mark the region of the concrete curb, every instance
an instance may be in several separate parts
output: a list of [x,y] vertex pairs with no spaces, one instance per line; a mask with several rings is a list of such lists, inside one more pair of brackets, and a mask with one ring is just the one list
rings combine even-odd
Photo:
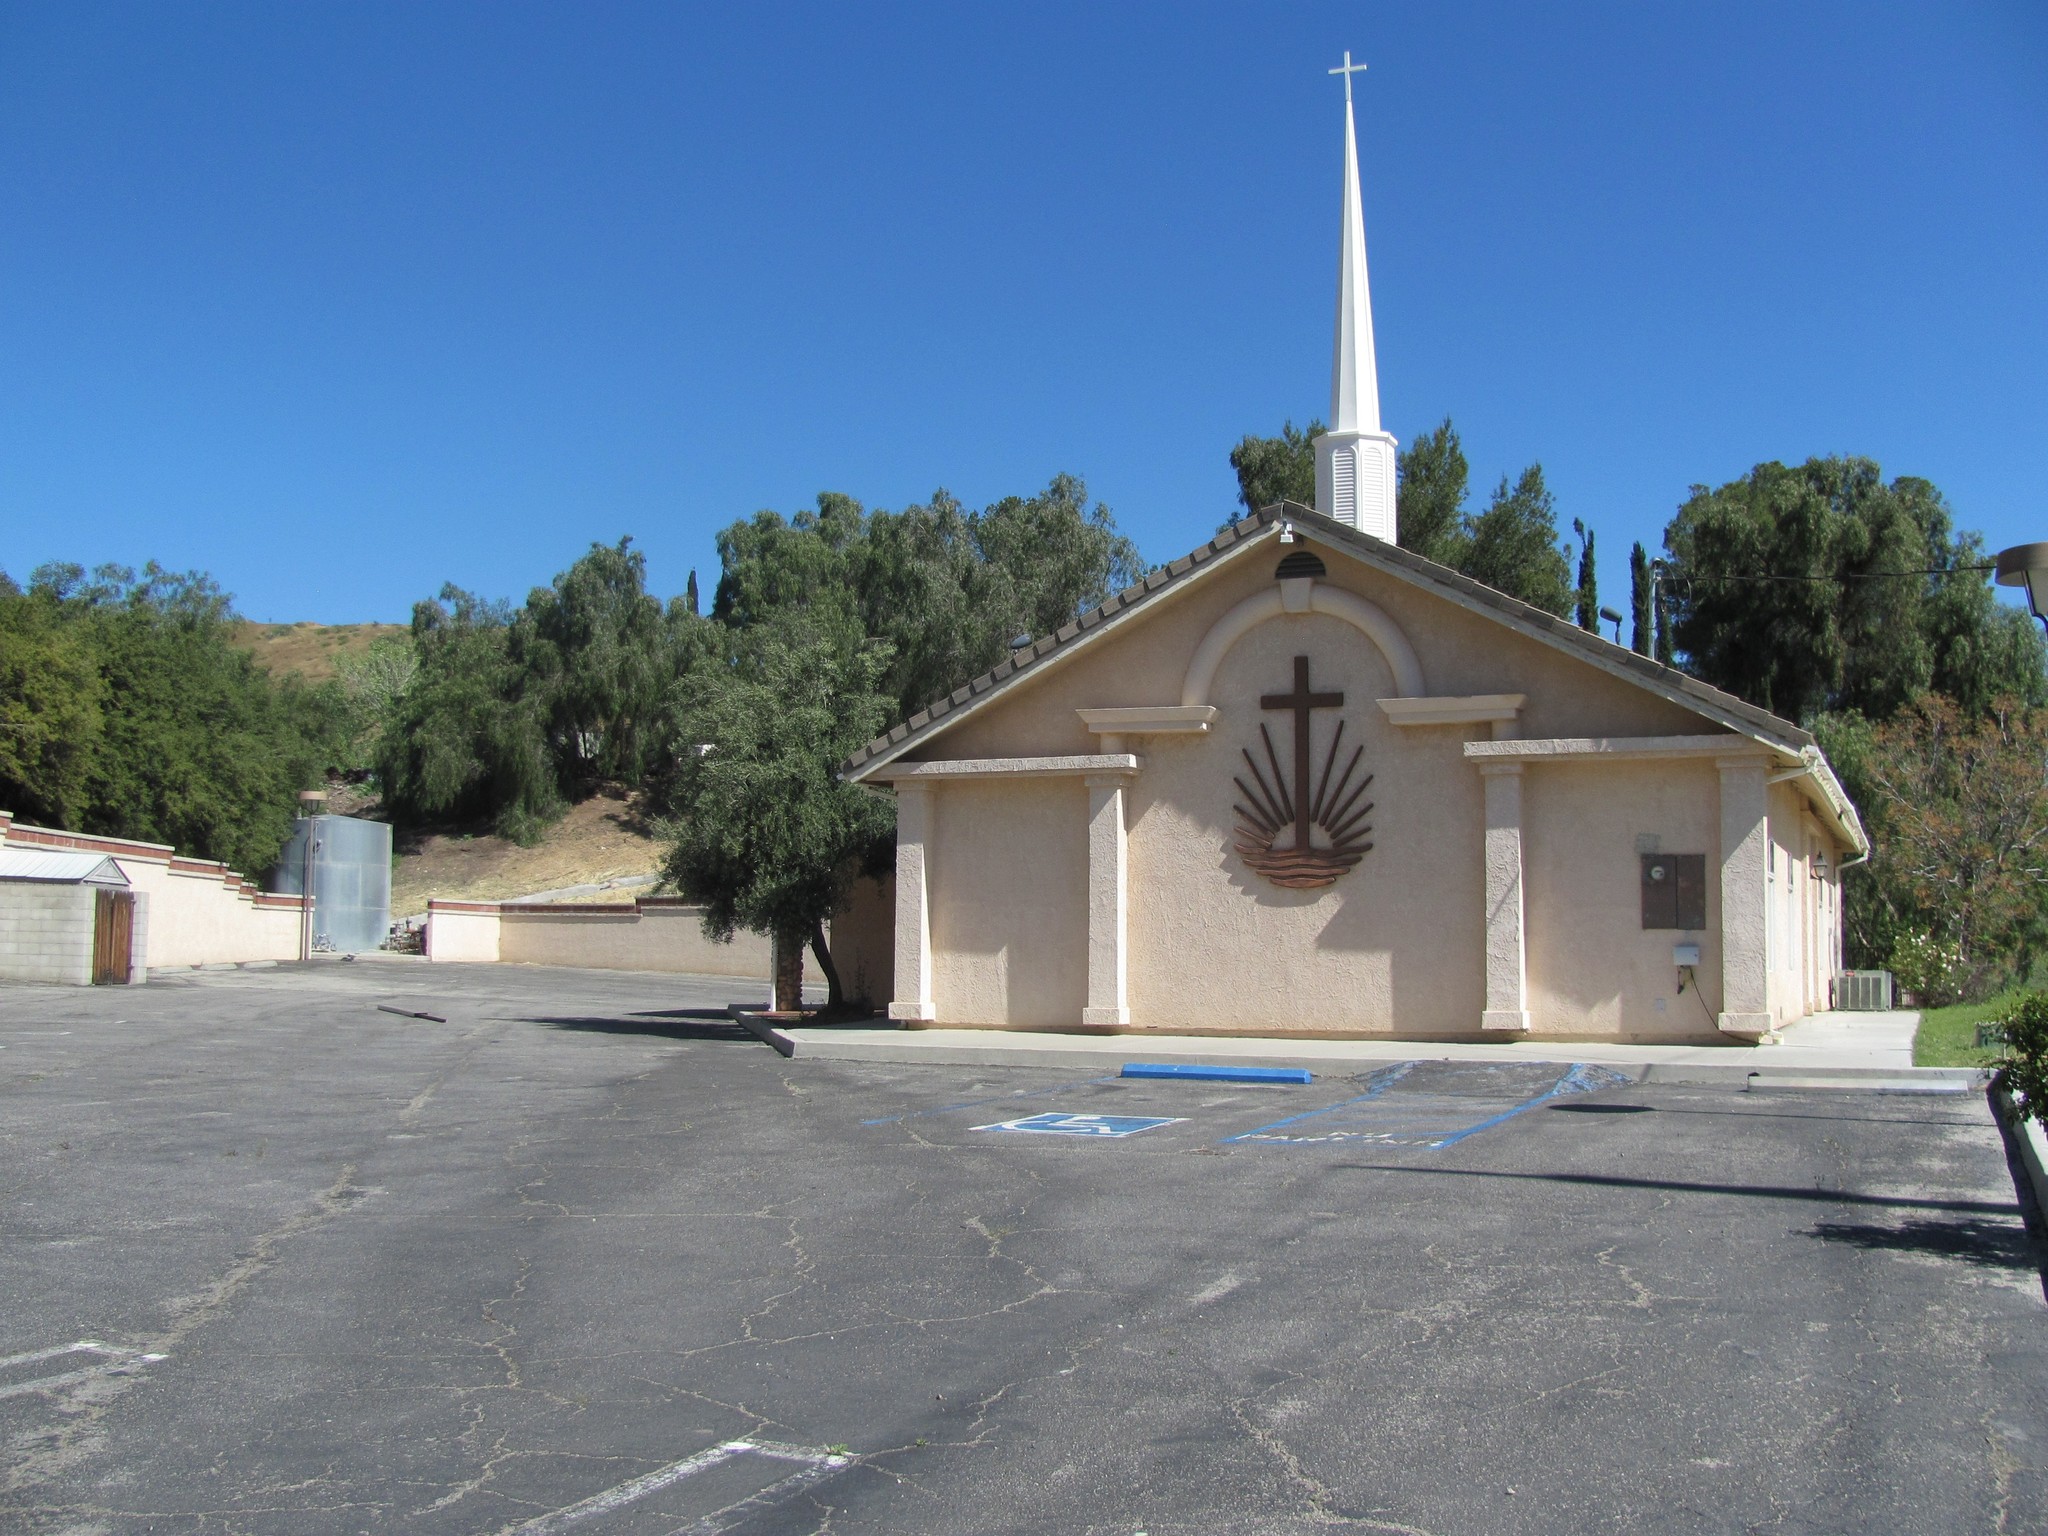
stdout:
[[1674,1064],[1649,1064],[1637,1080],[1653,1083],[1746,1087],[1759,1090],[1784,1090],[1815,1089],[1899,1093],[1965,1094],[1979,1089],[1985,1077],[1981,1070],[1972,1068],[1875,1068],[1801,1065],[1763,1066],[1704,1063]]
[[2037,1211],[2048,1221],[2048,1135],[2040,1121],[2022,1119],[2011,1095],[2001,1089],[1992,1089],[1989,1095],[1994,1110],[2016,1149],[2030,1184]]
[[742,1005],[730,1005],[727,1010],[729,1016],[785,1058],[793,1058],[797,1053],[798,1043],[788,1035],[770,1025],[763,1015]]
[[[1164,1049],[1139,1037],[1114,1037],[1119,1045],[1109,1048],[1026,1048],[998,1045],[921,1044],[911,1031],[901,1040],[834,1040],[820,1033],[785,1034],[735,1008],[732,1014],[785,1055],[810,1060],[900,1065],[1028,1067],[1115,1073],[1126,1060],[1193,1065],[1240,1066],[1248,1063],[1244,1054]],[[1790,1062],[1759,1067],[1748,1060],[1728,1063],[1634,1063],[1605,1060],[1597,1064],[1639,1082],[1776,1089],[1959,1094],[1976,1090],[1984,1080],[1981,1070],[1968,1068],[1833,1067]],[[1428,1042],[1415,1042],[1413,1053],[1348,1056],[1291,1054],[1286,1041],[1273,1041],[1274,1050],[1256,1055],[1258,1065],[1305,1068],[1319,1076],[1344,1076],[1380,1068],[1399,1060],[1435,1060]],[[1554,1063],[1563,1067],[1579,1060],[1568,1045],[1560,1047]]]

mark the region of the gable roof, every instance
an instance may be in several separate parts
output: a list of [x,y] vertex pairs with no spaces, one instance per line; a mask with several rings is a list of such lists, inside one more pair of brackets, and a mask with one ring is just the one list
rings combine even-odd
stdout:
[[20,848],[0,848],[0,881],[26,881],[127,887],[130,883],[125,874],[111,857],[96,853]]
[[1223,529],[1215,538],[1028,647],[1019,648],[1007,661],[930,704],[853,754],[841,768],[840,777],[854,783],[986,706],[1003,693],[1065,661],[1144,608],[1185,587],[1212,568],[1231,563],[1276,536],[1284,522],[1376,570],[1438,596],[1693,711],[1731,731],[1811,764],[1823,798],[1859,852],[1869,847],[1860,820],[1810,734],[1796,724],[1416,554],[1288,501],[1269,506]]

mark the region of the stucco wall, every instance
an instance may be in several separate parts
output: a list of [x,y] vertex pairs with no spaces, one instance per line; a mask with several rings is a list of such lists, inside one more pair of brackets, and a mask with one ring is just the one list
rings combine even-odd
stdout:
[[301,919],[298,897],[264,896],[222,867],[117,855],[116,861],[137,891],[150,895],[149,965],[156,969],[266,960],[296,960],[300,955]]
[[242,876],[220,864],[182,858],[167,846],[16,825],[0,820],[0,840],[13,846],[94,851],[113,857],[134,890],[145,899],[146,920],[139,918],[135,965],[156,969],[298,958],[300,937],[299,898],[262,894]]
[[[1211,698],[1222,713],[1208,736],[1150,738],[1132,795],[1130,905],[1132,1023],[1136,1026],[1378,1032],[1470,1032],[1483,1003],[1479,778],[1460,755],[1461,731],[1443,728],[1404,731],[1390,723],[1372,701],[1395,692],[1386,662],[1354,628],[1326,615],[1308,615],[1261,625],[1231,649],[1218,672]],[[1242,755],[1248,747],[1271,778],[1258,725],[1267,724],[1283,762],[1292,764],[1288,716],[1259,709],[1260,695],[1287,687],[1297,654],[1310,655],[1312,685],[1345,694],[1345,708],[1314,718],[1311,759],[1319,776],[1341,714],[1344,758],[1363,745],[1358,775],[1369,774],[1373,848],[1355,870],[1324,890],[1283,890],[1247,869],[1233,848],[1233,804],[1245,800],[1233,779],[1253,780]]]
[[[1000,700],[908,753],[909,760],[1091,752],[1099,749],[1074,712],[1077,708],[1178,704],[1187,663],[1211,624],[1238,601],[1274,586],[1273,568],[1286,550],[1267,540],[1212,577],[1155,600],[1107,638],[1013,689]],[[1363,565],[1326,546],[1314,546],[1328,566],[1328,581],[1378,604],[1401,626],[1419,654],[1429,692],[1440,696],[1520,691],[1530,696],[1519,725],[1524,737],[1717,733],[1719,724]],[[1226,670],[1244,646],[1260,640],[1289,657],[1302,648],[1272,647],[1270,637],[1325,626],[1338,649],[1370,655],[1384,691],[1346,704],[1347,718],[1394,691],[1376,650],[1361,632],[1324,614],[1284,615],[1253,630],[1225,660]],[[1256,739],[1257,718],[1282,719],[1257,709],[1255,693],[1288,686],[1285,670],[1260,676],[1252,692],[1222,697],[1223,674],[1213,702],[1225,710],[1212,732]],[[1486,735],[1484,728],[1416,728]]]
[[506,962],[757,978],[766,978],[772,969],[771,944],[760,935],[740,931],[729,944],[717,943],[703,935],[701,907],[650,901],[633,907],[583,908],[509,904],[502,909],[499,957]]
[[425,927],[424,952],[429,961],[445,963],[497,963],[500,959],[501,924],[499,903],[475,903],[429,900]]
[[94,886],[22,881],[0,881],[0,979],[66,985],[89,985],[92,978],[96,892]]
[[894,965],[895,890],[893,877],[881,881],[857,880],[847,902],[830,924],[828,944],[848,999],[885,1010],[894,995]]
[[1078,1024],[1086,999],[1086,790],[1078,779],[992,784],[973,782],[944,783],[934,797],[936,832],[930,866],[933,889],[945,894],[932,908],[933,995],[940,1022],[1040,1027]]
[[1840,966],[1840,910],[1834,877],[1814,875],[1815,853],[1824,856],[1830,871],[1837,869],[1845,853],[1814,818],[1800,793],[1789,782],[1771,786],[1768,799],[1772,846],[1768,871],[1768,919],[1769,992],[1773,1016],[1783,1024],[1829,1005],[1829,982]]
[[[1711,760],[1667,763],[1562,764],[1533,766],[1525,776],[1525,874],[1527,893],[1531,1032],[1642,1040],[1715,1039],[1721,1006],[1719,773]],[[1702,930],[1643,929],[1640,855],[1644,852],[1704,855],[1707,926]],[[1702,959],[1681,995],[1673,946],[1698,942]]]
[[[767,979],[771,972],[771,944],[765,937],[743,931],[726,945],[703,936],[702,908],[670,899],[650,898],[631,904],[429,902],[426,949],[429,960],[450,963],[499,962]],[[822,980],[807,948],[804,973],[807,983]]]

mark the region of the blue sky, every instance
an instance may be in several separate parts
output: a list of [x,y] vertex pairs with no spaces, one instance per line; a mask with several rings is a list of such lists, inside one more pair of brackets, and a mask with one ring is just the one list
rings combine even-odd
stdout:
[[1358,122],[1386,426],[1404,440],[1451,414],[1480,487],[1540,459],[1561,511],[1596,527],[1607,600],[1624,595],[1629,541],[1654,542],[1690,483],[1726,481],[1760,460],[1852,451],[1935,481],[1993,547],[2048,535],[2048,10],[2037,4],[1020,6],[0,4],[0,567],[19,577],[50,558],[206,568],[259,620],[398,620],[445,581],[517,599],[595,541],[633,534],[663,595],[715,576],[714,531],[762,506],[792,512],[829,488],[893,509],[943,488],[976,505],[1076,472],[1154,561],[1198,545],[1232,507],[1231,444],[1325,411],[1337,241],[1343,49],[1363,58]]

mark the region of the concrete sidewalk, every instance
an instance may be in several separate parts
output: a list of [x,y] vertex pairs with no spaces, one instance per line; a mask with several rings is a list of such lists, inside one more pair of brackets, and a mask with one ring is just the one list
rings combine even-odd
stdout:
[[1480,1043],[1382,1040],[1340,1041],[1278,1037],[1232,1038],[1151,1033],[1089,1035],[982,1030],[812,1025],[774,1028],[797,1058],[907,1063],[1058,1066],[1110,1072],[1126,1061],[1301,1066],[1317,1072],[1343,1072],[1395,1061],[1434,1060],[1583,1063],[1636,1069],[1641,1080],[1676,1082],[1748,1081],[1787,1087],[1834,1082],[1875,1088],[1950,1089],[1972,1086],[1981,1076],[1973,1069],[1915,1068],[1911,1047],[1919,1015],[1910,1011],[1818,1014],[1785,1029],[1781,1043],[1766,1045],[1639,1045],[1530,1039]]

